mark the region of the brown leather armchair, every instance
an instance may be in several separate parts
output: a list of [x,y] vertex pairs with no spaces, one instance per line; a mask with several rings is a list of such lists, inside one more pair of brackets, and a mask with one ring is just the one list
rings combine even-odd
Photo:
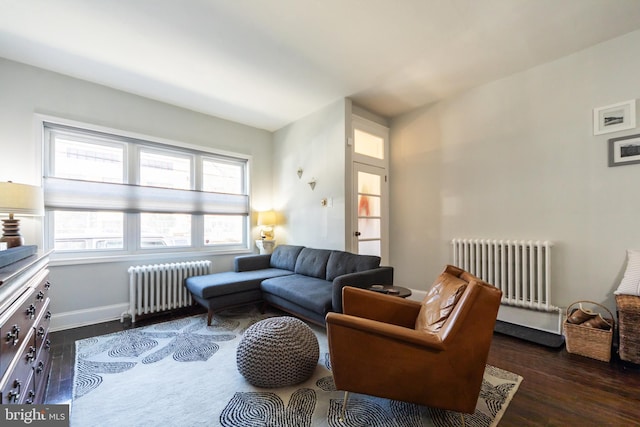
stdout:
[[438,278],[422,303],[351,287],[343,288],[343,313],[328,313],[326,321],[332,369],[336,388],[346,392],[343,412],[347,402],[348,391],[466,413],[474,413],[479,394],[502,293],[499,289],[456,267],[448,266]]

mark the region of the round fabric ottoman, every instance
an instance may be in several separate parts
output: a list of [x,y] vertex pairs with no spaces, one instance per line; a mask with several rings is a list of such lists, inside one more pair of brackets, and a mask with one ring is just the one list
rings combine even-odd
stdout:
[[316,367],[319,357],[319,347],[317,339],[311,328],[302,321],[293,317],[283,316],[262,320],[249,327],[245,332],[237,348],[237,368],[249,383],[257,387],[272,388],[298,384],[310,378]]

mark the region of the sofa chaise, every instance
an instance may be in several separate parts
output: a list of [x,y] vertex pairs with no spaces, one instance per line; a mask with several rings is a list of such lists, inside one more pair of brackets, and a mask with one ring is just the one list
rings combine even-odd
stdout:
[[185,284],[195,300],[208,310],[207,324],[210,325],[214,311],[235,306],[263,302],[304,319],[325,326],[325,317],[328,312],[342,312],[342,287],[347,286],[366,288],[374,284],[393,284],[393,268],[389,266],[380,266],[380,256],[359,255],[343,251],[319,249],[290,245],[279,245],[272,254],[239,256],[234,259],[234,271],[192,277],[185,279]]

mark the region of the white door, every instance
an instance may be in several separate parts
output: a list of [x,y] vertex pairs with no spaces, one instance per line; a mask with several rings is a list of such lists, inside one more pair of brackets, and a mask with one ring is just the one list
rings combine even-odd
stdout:
[[353,252],[361,254],[376,255],[382,258],[382,263],[388,262],[388,161],[388,128],[358,116],[354,115],[352,119],[353,138],[352,167],[352,218],[351,222],[352,238],[351,247]]
[[354,243],[352,247],[360,254],[381,256],[384,264],[388,258],[388,239],[387,232],[388,228],[387,201],[387,183],[385,169],[378,167],[354,162],[354,172],[355,194],[353,210],[354,214],[354,222],[352,226]]

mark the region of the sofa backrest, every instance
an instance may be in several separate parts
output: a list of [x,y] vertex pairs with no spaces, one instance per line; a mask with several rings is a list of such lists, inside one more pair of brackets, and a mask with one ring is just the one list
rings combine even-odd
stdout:
[[337,277],[346,274],[369,270],[379,267],[381,259],[377,256],[364,255],[360,255],[342,251],[331,251],[326,268],[326,280],[332,281]]
[[271,256],[270,261],[270,265],[272,268],[276,268],[294,271],[295,269],[297,259],[300,253],[303,250],[304,246],[284,245],[278,245],[275,249]]
[[330,250],[307,248],[303,248],[298,256],[295,266],[295,273],[317,278],[324,279],[326,278],[327,263],[331,252]]

